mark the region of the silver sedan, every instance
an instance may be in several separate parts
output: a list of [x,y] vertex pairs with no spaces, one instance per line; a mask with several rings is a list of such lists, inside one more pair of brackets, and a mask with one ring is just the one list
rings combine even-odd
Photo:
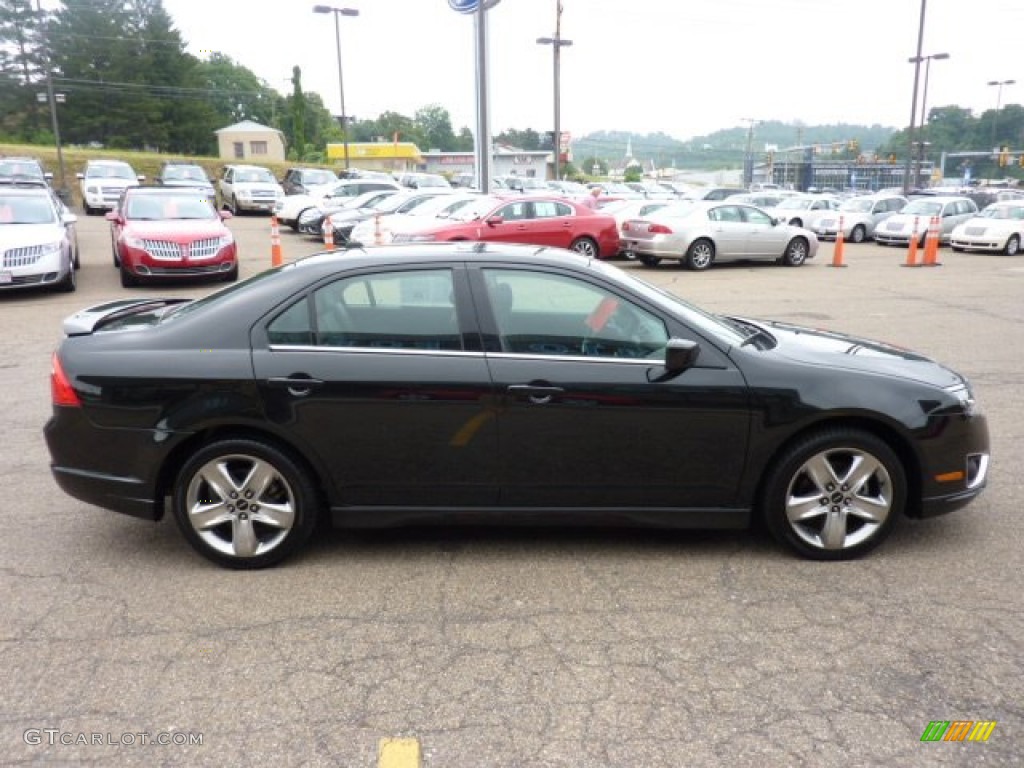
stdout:
[[684,201],[670,204],[645,218],[629,220],[623,225],[621,233],[624,251],[647,266],[656,266],[664,259],[677,260],[689,269],[703,270],[715,262],[730,260],[769,259],[791,266],[798,266],[816,255],[819,238],[811,231],[783,223],[757,207],[724,201]]

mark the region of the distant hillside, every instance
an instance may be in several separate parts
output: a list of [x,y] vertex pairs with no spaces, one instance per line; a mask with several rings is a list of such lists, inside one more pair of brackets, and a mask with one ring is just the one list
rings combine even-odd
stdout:
[[[625,157],[627,145],[631,143],[632,156],[647,169],[653,164],[660,168],[716,168],[741,166],[748,142],[748,127],[743,125],[683,141],[662,133],[640,134],[617,131],[604,131],[593,133],[572,142],[573,158],[578,162],[594,157],[616,165]],[[805,145],[858,141],[861,151],[870,151],[889,141],[897,129],[877,125],[869,126],[845,124],[810,126],[769,121],[756,124],[751,142],[752,152],[757,156],[764,154],[766,145],[773,145],[780,149]]]

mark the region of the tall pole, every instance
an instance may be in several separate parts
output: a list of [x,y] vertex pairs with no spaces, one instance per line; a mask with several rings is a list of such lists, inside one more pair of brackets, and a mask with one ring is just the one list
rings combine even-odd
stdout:
[[744,121],[748,122],[748,130],[745,155],[744,156],[743,179],[743,186],[748,188],[752,185],[753,167],[752,147],[754,128],[758,120],[751,118],[740,118]]
[[489,117],[488,62],[487,44],[488,40],[487,23],[487,12],[492,4],[479,0],[475,11],[476,53],[477,127],[476,138],[475,157],[478,176],[478,187],[483,194],[489,194],[491,183],[491,138]]
[[556,0],[556,26],[554,38],[541,37],[537,39],[537,44],[551,45],[553,49],[553,82],[554,116],[553,149],[553,173],[556,180],[561,179],[561,139],[560,116],[560,51],[563,46],[572,46],[572,41],[561,37],[560,24],[563,7],[561,0]]
[[925,136],[925,126],[927,119],[927,103],[931,60],[943,60],[951,58],[948,53],[939,53],[923,57],[925,61],[925,75],[921,103],[921,109],[916,167],[914,174],[914,185],[920,188],[920,173],[924,158]]
[[343,76],[339,16],[359,16],[359,10],[348,8],[340,8],[324,5],[314,5],[313,11],[320,14],[333,13],[334,17],[336,37],[336,47],[341,117],[341,127],[343,134],[344,168],[348,170],[350,166],[348,128],[348,123],[345,102]]
[[910,175],[914,144],[914,135],[917,116],[916,110],[917,106],[920,71],[920,66],[922,59],[923,39],[926,14],[926,0],[921,0],[919,30],[916,55],[913,60],[915,67],[911,116],[908,131],[908,142],[903,177],[903,191],[906,195],[910,188]]
[[[56,105],[56,95],[54,91],[52,73],[52,62],[49,37],[48,32],[44,30],[46,79],[46,87],[51,119],[51,125],[54,135],[58,165],[59,195],[66,204],[70,202],[67,196],[65,167],[63,158],[59,126]],[[37,10],[39,14],[39,22],[42,30],[46,24],[40,0],[36,0]]]

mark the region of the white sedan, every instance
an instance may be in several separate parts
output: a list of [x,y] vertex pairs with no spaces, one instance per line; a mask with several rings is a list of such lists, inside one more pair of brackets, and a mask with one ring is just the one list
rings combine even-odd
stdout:
[[371,217],[360,222],[351,230],[350,241],[361,243],[365,245],[390,243],[398,232],[407,233],[436,226],[440,223],[437,219],[445,219],[453,212],[473,202],[485,198],[476,192],[457,192],[450,195],[443,195],[429,199],[405,213],[394,213]]
[[77,237],[75,226],[77,219],[55,195],[51,189],[39,187],[0,187],[0,291],[38,287],[50,287],[60,291],[75,291],[79,259]]
[[1021,245],[1024,240],[1024,201],[1017,200],[993,203],[981,211],[978,215],[955,227],[950,237],[950,243],[953,251],[983,251],[1002,252],[1008,255],[1017,255],[1021,250]]

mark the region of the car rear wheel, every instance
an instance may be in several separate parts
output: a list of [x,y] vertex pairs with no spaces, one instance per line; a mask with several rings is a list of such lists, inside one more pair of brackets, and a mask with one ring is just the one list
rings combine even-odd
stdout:
[[809,251],[809,245],[806,239],[801,237],[797,237],[789,242],[783,256],[783,263],[787,266],[800,266],[806,261]]
[[872,434],[852,428],[835,428],[813,433],[789,448],[770,470],[763,488],[762,509],[767,527],[778,541],[804,557],[819,560],[839,560],[859,557],[879,545],[891,531],[905,504],[907,483],[902,463],[888,444]]
[[1020,250],[1020,238],[1016,235],[1011,235],[1006,244],[1004,249],[1004,253],[1011,256],[1016,255]]
[[256,569],[276,564],[301,547],[313,532],[319,513],[318,494],[307,472],[291,456],[270,443],[253,439],[226,439],[203,446],[184,464],[175,482],[173,508],[175,519],[185,538],[199,554],[222,566],[239,569]]
[[683,261],[684,265],[688,268],[694,270],[703,270],[708,268],[714,260],[715,254],[715,248],[713,243],[707,239],[698,239],[689,246]]
[[857,224],[851,232],[850,241],[854,243],[861,243],[865,241],[866,237],[866,230],[863,225]]
[[659,265],[662,259],[652,256],[642,255],[638,257],[640,262],[645,266],[650,267],[655,267]]
[[599,254],[597,243],[591,237],[580,237],[573,241],[570,246],[570,250],[574,251],[590,258],[598,258]]

